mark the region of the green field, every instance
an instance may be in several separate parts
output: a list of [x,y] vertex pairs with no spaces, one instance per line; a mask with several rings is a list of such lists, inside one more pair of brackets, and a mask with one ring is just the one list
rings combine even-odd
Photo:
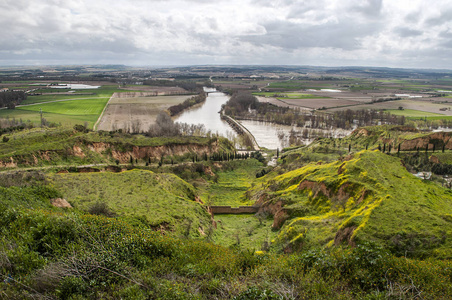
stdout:
[[388,112],[394,115],[402,115],[408,117],[434,117],[438,116],[439,118],[448,117],[438,113],[425,112],[425,111],[409,109],[399,110],[391,109],[393,110],[385,110]]
[[92,99],[98,95],[70,95],[58,94],[54,94],[52,95],[28,96],[27,99],[22,102],[21,105],[26,105],[35,104],[54,101],[67,101],[83,99]]
[[276,97],[278,99],[283,99],[281,100],[288,99],[310,99],[325,98],[329,98],[327,97],[320,96],[304,93],[284,93],[266,92],[261,92],[257,93],[253,93],[253,95],[258,96],[272,97]]
[[[37,125],[40,125],[40,111],[42,108],[43,116],[48,122],[60,124],[64,126],[72,126],[76,124],[83,124],[87,122],[88,126],[92,128],[111,96],[116,92],[127,92],[127,90],[118,89],[116,85],[113,86],[109,85],[98,89],[80,90],[75,90],[75,93],[92,94],[90,95],[64,95],[57,93],[49,95],[30,96],[21,104],[25,106],[20,106],[13,110],[8,110],[4,109],[0,110],[0,118],[7,118],[25,121],[29,120]],[[43,91],[49,91],[48,88]]]
[[40,124],[40,111],[42,108],[43,116],[48,122],[58,123],[64,126],[72,126],[76,124],[82,124],[87,121],[89,127],[93,126],[109,99],[110,98],[96,98],[92,99],[86,99],[65,101],[18,107],[14,110],[0,110],[0,118],[13,118],[25,120],[29,120],[34,123]]

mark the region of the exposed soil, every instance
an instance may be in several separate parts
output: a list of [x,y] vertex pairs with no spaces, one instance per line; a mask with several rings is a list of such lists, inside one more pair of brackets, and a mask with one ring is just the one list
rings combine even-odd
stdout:
[[169,96],[152,96],[152,93],[147,93],[139,92],[137,93],[115,93],[108,103],[104,113],[97,128],[99,130],[112,131],[120,129],[131,132],[147,132],[149,128],[155,121],[157,116],[161,111],[165,110],[171,106],[181,103],[191,96],[187,95]]
[[71,204],[64,199],[60,198],[54,198],[56,199],[51,199],[50,201],[53,206],[61,208],[72,208]]

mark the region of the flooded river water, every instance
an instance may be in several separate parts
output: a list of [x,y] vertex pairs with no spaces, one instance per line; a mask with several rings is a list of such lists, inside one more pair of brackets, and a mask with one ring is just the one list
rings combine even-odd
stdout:
[[209,93],[205,102],[199,106],[187,110],[175,118],[175,122],[185,123],[190,124],[203,124],[207,130],[209,130],[213,133],[217,133],[221,135],[226,137],[234,133],[232,129],[225,121],[221,120],[220,115],[221,106],[229,100],[229,96],[223,93],[218,92],[217,93],[215,89],[205,88],[205,91]]
[[[192,124],[203,124],[208,131],[209,129],[212,133],[216,133],[229,138],[236,135],[230,126],[220,118],[220,114],[221,106],[229,100],[229,96],[214,89],[205,88],[205,91],[209,93],[205,102],[199,106],[185,111],[174,119],[177,122]],[[250,131],[255,138],[259,146],[271,149],[281,149],[288,146],[288,138],[293,127],[289,126],[278,125],[270,123],[246,120],[240,120],[239,122]],[[303,129],[297,128],[293,128],[297,131],[301,131]],[[311,142],[307,138],[306,143]]]

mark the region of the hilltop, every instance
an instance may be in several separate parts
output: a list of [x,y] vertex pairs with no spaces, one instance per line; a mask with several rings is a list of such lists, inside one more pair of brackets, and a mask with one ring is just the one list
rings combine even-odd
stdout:
[[262,204],[262,210],[270,212],[274,217],[273,227],[281,230],[275,243],[287,251],[301,250],[315,246],[338,246],[342,244],[355,245],[366,241],[376,242],[396,254],[423,257],[431,255],[450,258],[452,254],[450,236],[451,231],[452,193],[432,182],[418,179],[407,171],[399,158],[384,154],[379,151],[363,151],[331,163],[313,162],[301,168],[279,175],[262,180],[260,185],[255,186],[252,197]]
[[2,143],[0,150],[0,167],[6,168],[44,166],[99,164],[119,164],[136,163],[156,163],[163,158],[173,159],[174,161],[189,160],[196,154],[200,157],[204,154],[209,155],[216,153],[233,152],[233,147],[227,139],[219,137],[150,137],[119,132],[108,132],[104,131],[92,132],[82,126],[73,129],[63,128],[41,130],[37,129],[26,130],[12,133],[8,135],[8,141]]

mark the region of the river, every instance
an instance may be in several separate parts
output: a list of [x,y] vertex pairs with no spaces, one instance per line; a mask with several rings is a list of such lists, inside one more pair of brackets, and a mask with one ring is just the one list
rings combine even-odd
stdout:
[[205,92],[209,92],[206,101],[199,106],[187,110],[175,118],[175,122],[185,123],[190,124],[203,124],[207,130],[209,130],[213,133],[217,133],[225,137],[235,135],[232,129],[225,121],[221,120],[219,112],[221,110],[221,106],[229,100],[229,96],[223,93],[218,92],[214,89],[210,88],[204,88]]
[[[229,96],[214,89],[210,88],[204,88],[205,91],[209,93],[205,102],[199,106],[185,111],[177,117],[176,117],[174,121],[183,123],[194,124],[204,124],[205,128],[213,133],[216,133],[229,138],[237,135],[235,133],[232,129],[225,121],[221,120],[219,112],[221,110],[221,106],[229,100]],[[284,132],[287,137],[292,127],[254,121],[240,121],[254,136],[259,146],[271,149],[281,149],[285,146],[278,137],[278,132]]]
[[[351,131],[339,129],[333,130],[311,129],[300,128],[263,122],[243,120],[238,121],[251,132],[259,146],[269,149],[281,149],[290,146],[289,141],[291,129],[295,130],[294,135],[299,144],[309,144],[315,138],[319,136],[343,137],[348,135]],[[177,122],[191,124],[203,124],[205,129],[231,139],[237,135],[232,129],[225,121],[221,120],[220,115],[221,106],[229,100],[229,96],[223,93],[218,92],[214,89],[208,88],[203,89],[209,93],[205,102],[200,105],[185,111],[173,120]],[[301,131],[305,131],[304,135]]]

